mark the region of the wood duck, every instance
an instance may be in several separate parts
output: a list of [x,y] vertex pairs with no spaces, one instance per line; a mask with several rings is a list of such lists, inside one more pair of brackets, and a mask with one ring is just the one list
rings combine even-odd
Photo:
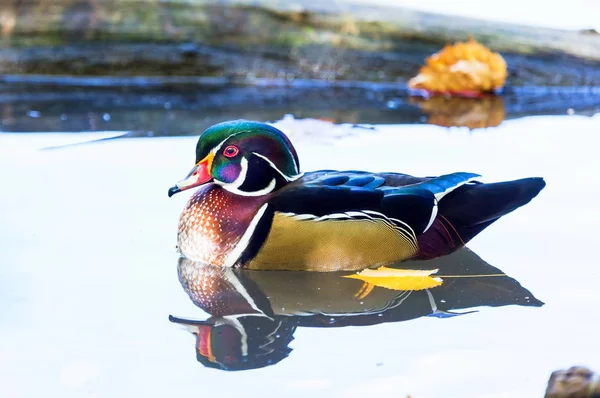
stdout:
[[530,178],[498,183],[483,183],[476,181],[478,174],[460,172],[434,177],[416,177],[404,174],[325,170],[302,173],[298,156],[289,138],[272,125],[251,121],[239,120],[217,124],[204,131],[197,141],[195,164],[188,176],[169,189],[169,196],[188,189],[200,187],[189,200],[181,215],[178,230],[178,250],[188,259],[218,266],[268,270],[353,271],[384,265],[407,259],[426,259],[448,254],[463,246],[478,233],[504,215],[527,203],[546,186],[542,178]]
[[185,326],[196,338],[195,350],[197,360],[208,367],[226,370],[241,370],[252,369],[276,364],[290,354],[289,346],[298,327],[335,328],[349,326],[367,326],[384,323],[408,321],[422,317],[449,318],[468,314],[483,306],[496,307],[513,305],[539,308],[543,303],[517,281],[486,262],[466,247],[449,255],[426,261],[406,261],[393,266],[408,269],[439,269],[443,283],[430,289],[412,290],[396,290],[377,286],[365,289],[363,281],[345,277],[354,273],[348,272],[302,272],[288,271],[270,272],[212,266],[180,258],[178,264],[178,274],[181,285],[193,303],[211,316],[204,321],[170,316],[171,321]]

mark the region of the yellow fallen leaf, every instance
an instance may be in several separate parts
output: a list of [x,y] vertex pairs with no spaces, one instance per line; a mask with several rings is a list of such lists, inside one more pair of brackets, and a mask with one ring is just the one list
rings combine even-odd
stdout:
[[504,86],[507,75],[507,67],[506,62],[500,54],[492,51],[483,45],[471,38],[466,42],[458,42],[452,45],[448,44],[443,49],[427,58],[425,64],[420,70],[418,75],[409,80],[408,85],[413,90],[426,90],[433,93],[452,94],[471,96],[498,89]]
[[411,291],[416,291],[440,286],[444,281],[438,277],[431,277],[439,270],[418,270],[396,269],[384,267],[376,269],[367,269],[355,274],[343,276],[343,277],[361,280],[366,283],[376,286],[392,290]]

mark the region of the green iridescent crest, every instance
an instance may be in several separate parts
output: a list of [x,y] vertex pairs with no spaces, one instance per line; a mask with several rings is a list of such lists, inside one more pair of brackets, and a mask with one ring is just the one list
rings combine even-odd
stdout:
[[[273,126],[263,123],[244,120],[238,120],[217,124],[204,131],[199,138],[196,149],[196,162],[202,161],[211,151],[215,151],[215,157],[213,163],[213,170],[223,176],[227,180],[231,179],[226,177],[233,172],[234,168],[239,170],[240,159],[258,155],[267,159],[284,175],[291,178],[299,174],[299,160],[297,154],[288,137],[282,132]],[[239,150],[239,156],[228,157],[222,152],[232,145]]]

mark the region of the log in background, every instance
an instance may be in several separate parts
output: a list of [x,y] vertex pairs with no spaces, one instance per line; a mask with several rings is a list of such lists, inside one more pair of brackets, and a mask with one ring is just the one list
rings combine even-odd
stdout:
[[504,55],[509,66],[508,86],[600,86],[600,36],[594,31],[565,31],[486,22],[465,18],[445,16],[401,9],[342,2],[275,1],[111,0],[4,0],[0,6],[0,74],[6,76],[39,75],[48,77],[57,76],[154,76],[166,84],[173,83],[173,77],[217,77],[250,84],[255,78],[308,79],[341,81],[404,82],[416,73],[426,56],[440,49],[445,43],[465,39],[470,35]]

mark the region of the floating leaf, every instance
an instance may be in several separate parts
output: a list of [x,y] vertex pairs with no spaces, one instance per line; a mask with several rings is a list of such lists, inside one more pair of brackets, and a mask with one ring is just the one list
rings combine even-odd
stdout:
[[431,275],[437,273],[438,269],[430,270],[419,270],[397,269],[383,267],[376,269],[367,269],[355,274],[342,276],[346,278],[358,279],[368,284],[392,290],[411,291],[416,291],[440,286],[444,281],[438,277],[432,277]]

